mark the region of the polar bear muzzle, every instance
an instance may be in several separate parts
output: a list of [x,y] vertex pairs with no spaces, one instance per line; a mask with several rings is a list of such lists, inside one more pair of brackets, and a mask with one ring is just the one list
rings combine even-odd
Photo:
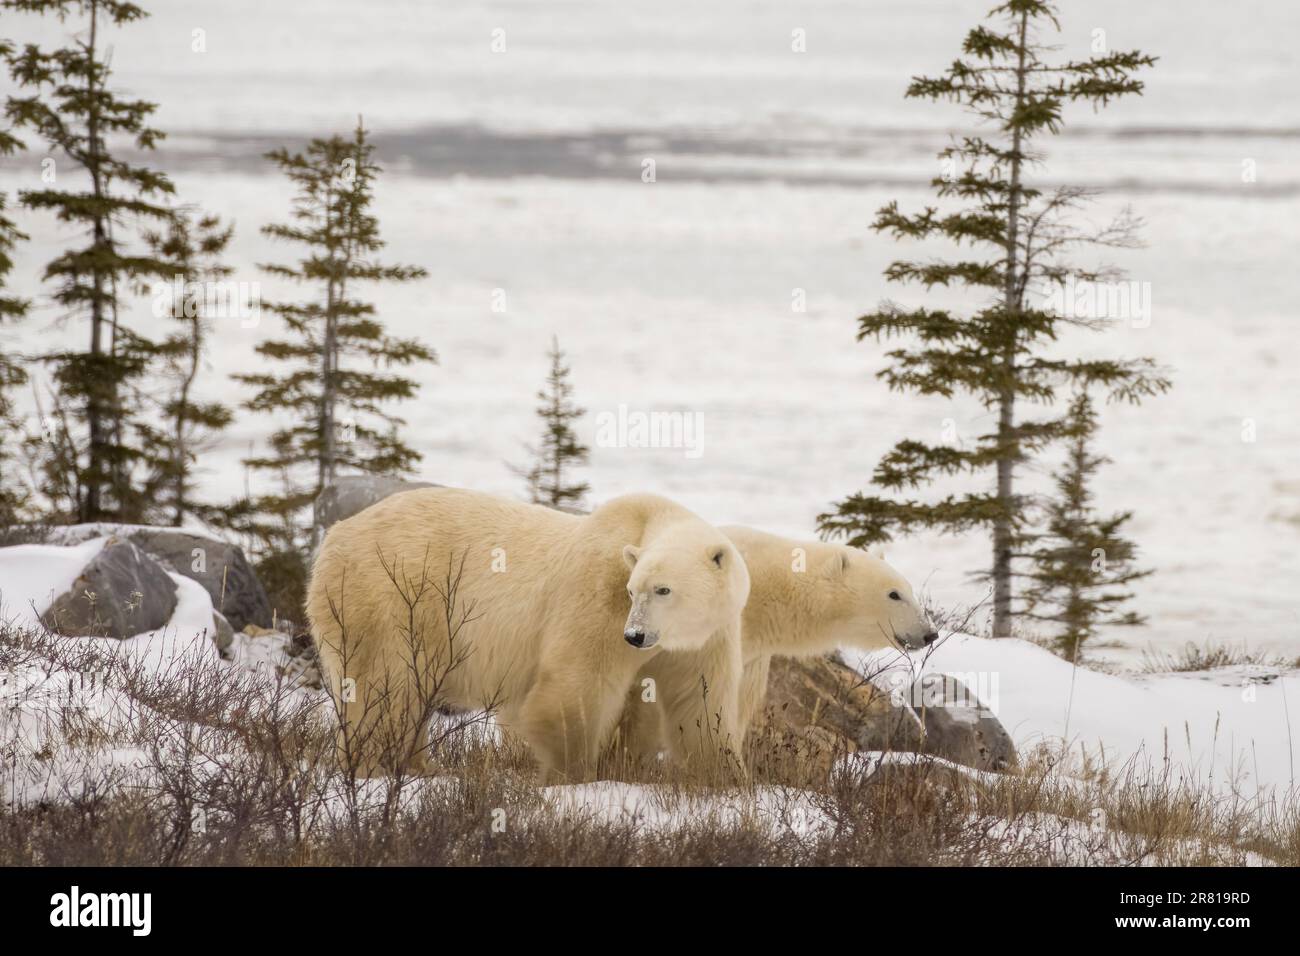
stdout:
[[644,593],[636,596],[625,624],[624,637],[628,644],[641,649],[648,649],[657,644],[659,637],[658,632],[647,628],[648,604],[648,596]]

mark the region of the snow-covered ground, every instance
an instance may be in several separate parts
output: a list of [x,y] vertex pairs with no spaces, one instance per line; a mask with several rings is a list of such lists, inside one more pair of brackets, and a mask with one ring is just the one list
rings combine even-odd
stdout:
[[1055,752],[1068,751],[1066,772],[1105,768],[1120,777],[1130,768],[1137,779],[1169,770],[1172,783],[1185,780],[1251,799],[1294,791],[1300,751],[1300,671],[1265,667],[1233,667],[1200,672],[1139,675],[1105,673],[1072,665],[1042,648],[1020,639],[995,640],[954,633],[928,653],[905,657],[900,651],[853,655],[853,664],[885,686],[931,672],[957,676],[994,712],[1024,755],[1043,745]]
[[[927,653],[883,652],[853,656],[851,662],[883,687],[895,687],[930,672],[957,675],[1001,721],[1024,756],[1041,746],[1070,755],[1061,769],[1066,775],[1105,768],[1118,777],[1131,768],[1138,780],[1151,772],[1250,799],[1294,791],[1296,748],[1291,708],[1300,702],[1300,671],[1242,667],[1196,673],[1135,676],[1074,667],[1040,647],[1020,640],[989,640],[955,633]],[[211,636],[212,605],[204,589],[186,577],[171,575],[178,586],[178,608],[165,628],[126,640],[69,638],[69,646],[92,646],[106,653],[127,655],[147,673],[167,676],[188,664],[217,659]],[[33,624],[103,543],[102,537],[71,546],[29,545],[0,548],[1,615],[18,624]],[[26,738],[33,752],[43,749],[45,736],[58,732],[47,723],[49,701],[75,692],[83,707],[107,709],[113,701],[82,674],[50,672],[37,661],[16,673],[0,673],[0,709],[4,732]],[[564,797],[590,805],[603,814],[640,812],[637,793],[605,788],[588,797]],[[265,650],[237,640],[234,667],[256,668],[272,663]],[[139,718],[106,710],[101,715],[111,725]],[[653,822],[656,813],[652,802],[641,808]]]
[[[426,479],[512,494],[522,489],[504,463],[521,461],[536,429],[532,411],[552,333],[568,352],[593,454],[588,474],[596,501],[634,489],[667,493],[711,519],[811,536],[817,514],[866,484],[878,456],[900,437],[965,436],[989,425],[979,406],[889,394],[875,378],[884,348],[854,342],[854,318],[889,294],[880,272],[893,257],[942,252],[898,246],[868,230],[874,210],[889,199],[922,206],[946,130],[967,122],[954,108],[903,100],[907,77],[944,68],[985,0],[820,0],[795,6],[667,0],[647,7],[582,0],[558,4],[321,2],[307,18],[272,3],[168,1],[148,21],[113,36],[114,69],[124,89],[160,102],[159,124],[174,134],[156,158],[174,172],[180,196],[235,221],[234,280],[260,283],[266,301],[300,293],[269,280],[256,265],[294,256],[256,231],[290,212],[287,185],[256,158],[268,144],[347,127],[360,112],[377,135],[387,169],[376,202],[390,260],[425,265],[429,279],[376,293],[379,314],[397,334],[421,336],[440,351],[441,367],[421,370],[422,396],[403,410]],[[1300,656],[1300,482],[1295,473],[1300,365],[1295,362],[1294,251],[1300,244],[1300,103],[1295,50],[1277,42],[1296,33],[1300,8],[1289,2],[1139,4],[1102,0],[1065,9],[1062,55],[1087,55],[1101,29],[1110,48],[1142,47],[1161,57],[1143,98],[1072,116],[1067,136],[1047,147],[1046,177],[1106,188],[1092,218],[1101,221],[1128,203],[1146,221],[1146,248],[1113,257],[1151,292],[1151,324],[1060,343],[1086,355],[1151,355],[1171,370],[1176,389],[1142,409],[1106,408],[1101,449],[1113,459],[1096,483],[1101,507],[1137,512],[1130,529],[1154,575],[1135,588],[1148,628],[1104,635],[1121,644],[1096,656],[1132,665],[1146,648],[1218,641]],[[982,539],[922,536],[892,545],[889,557],[943,607],[976,604],[984,594],[967,576],[988,563]],[[596,417],[623,407],[699,414],[702,454],[597,445]],[[240,461],[277,423],[242,413],[221,446],[204,456],[205,490],[217,501],[243,491]],[[203,390],[232,399],[227,374],[252,367],[256,345],[278,331],[267,314],[256,328],[219,325]],[[39,294],[34,277],[70,236],[49,218],[24,216],[14,278],[18,293]],[[37,352],[81,336],[45,298],[32,320],[0,333],[0,345]],[[38,183],[40,149],[0,165],[6,190]],[[642,159],[657,159],[657,182],[641,182]],[[807,54],[789,50],[794,29],[806,30]],[[19,39],[52,31],[13,21]],[[506,53],[491,53],[494,29],[504,29]],[[806,312],[791,308],[796,289],[806,297]]]

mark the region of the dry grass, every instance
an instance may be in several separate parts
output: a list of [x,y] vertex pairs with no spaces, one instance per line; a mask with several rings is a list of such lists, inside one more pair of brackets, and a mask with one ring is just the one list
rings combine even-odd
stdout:
[[1141,669],[1142,673],[1181,673],[1205,671],[1217,668],[1248,665],[1288,669],[1300,667],[1300,659],[1292,659],[1260,650],[1251,650],[1243,644],[1239,646],[1208,641],[1201,646],[1189,641],[1178,652],[1159,652],[1147,651],[1143,653]]
[[13,523],[11,524],[0,524],[0,547],[6,547],[30,544],[41,544],[46,543],[49,530],[48,526],[41,524],[33,524]]

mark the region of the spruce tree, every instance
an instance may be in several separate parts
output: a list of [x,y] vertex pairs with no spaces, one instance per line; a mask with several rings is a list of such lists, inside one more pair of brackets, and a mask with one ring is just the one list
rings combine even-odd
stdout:
[[1055,495],[1046,503],[1045,530],[1033,537],[1033,547],[1022,556],[1031,561],[1030,584],[1025,590],[1025,616],[1059,626],[1053,640],[1056,650],[1071,661],[1077,660],[1081,645],[1103,625],[1136,626],[1145,620],[1133,612],[1120,609],[1133,596],[1124,586],[1151,573],[1134,567],[1136,546],[1122,534],[1132,512],[1099,515],[1094,508],[1090,482],[1097,469],[1108,461],[1091,450],[1097,426],[1096,414],[1086,390],[1078,392],[1067,417],[1067,459],[1054,477]]
[[[44,493],[78,520],[140,520],[149,504],[135,473],[147,453],[140,440],[147,398],[141,387],[157,357],[154,343],[127,324],[124,313],[132,285],[165,276],[169,267],[161,259],[129,249],[123,238],[129,227],[168,221],[173,213],[165,201],[175,190],[163,174],[119,157],[111,142],[129,137],[138,151],[152,150],[163,135],[147,125],[155,104],[121,97],[108,88],[109,70],[101,36],[102,27],[127,25],[147,15],[139,6],[120,0],[0,0],[5,10],[52,15],[63,21],[76,14],[85,28],[64,47],[46,51],[30,43],[6,56],[14,81],[34,95],[7,99],[7,118],[41,136],[60,159],[47,169],[49,188],[20,191],[20,203],[30,209],[52,211],[59,221],[86,238],[48,263],[43,278],[56,284],[53,300],[71,317],[88,320],[87,348],[55,352],[42,357],[52,365],[56,407],[63,423],[57,442],[47,445]],[[83,181],[58,189],[55,183],[71,181],[79,173]]]
[[[9,526],[17,521],[29,495],[17,477],[15,437],[21,432],[21,426],[11,398],[11,390],[27,382],[26,372],[18,357],[10,352],[4,342],[0,340],[0,527]],[[8,215],[6,194],[0,190],[0,328],[25,318],[30,305],[28,301],[7,291],[7,280],[13,266],[12,251],[18,243],[28,238]],[[8,131],[0,130],[0,156],[11,155],[22,148],[21,142]],[[11,46],[0,40],[0,58],[11,52]]]
[[571,424],[585,413],[585,409],[575,406],[571,400],[573,390],[569,380],[571,370],[564,362],[564,353],[559,349],[558,338],[554,338],[548,356],[550,364],[546,385],[536,394],[540,404],[536,411],[544,426],[540,445],[527,448],[536,461],[529,469],[514,469],[527,480],[531,500],[535,503],[556,507],[579,508],[590,487],[588,483],[575,481],[567,475],[570,467],[587,464],[589,457],[589,448],[580,442]]
[[[952,532],[988,529],[993,560],[984,575],[993,582],[993,636],[1008,636],[1013,608],[1013,558],[1030,518],[1029,500],[1016,489],[1017,469],[1067,434],[1068,423],[1059,415],[1027,419],[1024,405],[1050,407],[1062,385],[1097,383],[1115,400],[1137,402],[1169,387],[1150,360],[1079,360],[1053,355],[1051,347],[1065,326],[1102,327],[1101,321],[1064,314],[1043,293],[1116,278],[1115,270],[1070,264],[1063,255],[1082,246],[1125,248],[1134,245],[1135,222],[1126,216],[1096,232],[1072,224],[1073,214],[1087,194],[1078,188],[1039,189],[1027,179],[1039,157],[1031,149],[1034,139],[1059,132],[1065,106],[1076,102],[1099,108],[1120,97],[1140,94],[1144,85],[1134,75],[1155,60],[1135,50],[1051,63],[1041,34],[1060,30],[1052,5],[1042,0],[1009,0],[991,10],[989,23],[969,31],[960,57],[939,78],[914,77],[906,97],[958,102],[993,129],[988,137],[966,136],[939,153],[947,173],[931,181],[944,206],[905,214],[894,201],[879,210],[873,228],[900,240],[942,238],[972,251],[947,262],[894,261],[884,273],[889,282],[963,288],[982,305],[964,315],[942,308],[908,307],[888,301],[858,320],[858,340],[908,339],[886,354],[892,363],[878,374],[891,389],[947,398],[971,395],[991,413],[992,428],[966,442],[902,440],[876,465],[871,482],[888,496],[855,493],[818,518],[821,532],[860,546],[923,528]],[[961,474],[988,480],[988,487],[927,502],[906,496],[939,478]]]
[[224,226],[217,217],[179,210],[164,232],[151,232],[145,236],[152,253],[172,266],[174,290],[178,279],[183,295],[170,298],[171,315],[182,327],[159,343],[158,352],[164,363],[164,373],[173,385],[173,392],[159,403],[164,427],[150,429],[151,498],[158,521],[180,526],[189,515],[210,521],[219,516],[212,506],[197,501],[194,491],[194,470],[199,452],[210,449],[233,418],[230,408],[219,401],[203,401],[195,395],[195,386],[206,352],[212,320],[204,311],[210,298],[202,293],[234,272],[221,259],[232,237],[234,227]]
[[257,390],[245,407],[285,423],[271,435],[269,453],[246,460],[248,467],[278,476],[279,490],[239,505],[234,512],[235,522],[274,550],[306,547],[304,511],[343,469],[376,474],[408,474],[421,456],[398,436],[398,427],[405,423],[386,406],[416,396],[418,382],[390,369],[437,361],[435,353],[417,340],[391,337],[377,318],[374,306],[358,296],[359,283],[407,282],[427,275],[421,267],[379,264],[374,257],[383,247],[377,218],[370,211],[376,177],[380,174],[367,133],[359,122],[351,139],[338,136],[312,140],[303,153],[279,149],[266,154],[297,187],[292,223],[264,226],[266,235],[304,246],[302,258],[292,265],[262,265],[269,274],[308,286],[313,294],[305,301],[272,303],[265,307],[282,319],[288,335],[258,344],[257,353],[285,370],[234,376]]

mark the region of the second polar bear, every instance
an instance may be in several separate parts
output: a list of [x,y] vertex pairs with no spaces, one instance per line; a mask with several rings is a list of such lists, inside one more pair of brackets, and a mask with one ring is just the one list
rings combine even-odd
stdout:
[[307,608],[325,677],[343,712],[339,746],[365,750],[370,772],[420,760],[435,707],[494,708],[503,727],[528,742],[548,780],[587,777],[616,723],[636,671],[650,659],[686,653],[692,662],[681,672],[684,684],[709,688],[708,696],[683,686],[667,705],[672,721],[701,730],[682,739],[685,753],[722,760],[737,736],[741,613],[749,591],[748,573],[738,551],[726,536],[674,502],[652,495],[624,495],[582,517],[462,489],[424,488],[394,495],[331,528],[314,563]]
[[[744,663],[740,694],[739,727],[741,741],[765,699],[772,656],[804,657],[827,653],[841,646],[872,650],[893,646],[921,648],[938,637],[926,613],[919,605],[908,582],[879,555],[837,544],[798,541],[744,527],[728,526],[721,529],[738,548],[747,566],[751,581],[750,597],[743,614],[742,649]],[[620,743],[635,760],[649,761],[681,731],[668,708],[654,706],[658,701],[671,700],[694,666],[687,654],[649,660],[638,675],[620,726]]]

